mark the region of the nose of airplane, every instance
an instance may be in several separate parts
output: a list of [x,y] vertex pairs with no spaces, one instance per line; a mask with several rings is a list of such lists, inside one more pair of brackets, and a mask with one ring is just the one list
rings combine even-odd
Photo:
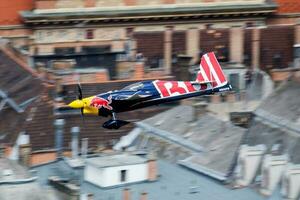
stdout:
[[85,107],[84,106],[84,102],[81,100],[76,100],[67,105],[70,106],[72,108],[77,109]]

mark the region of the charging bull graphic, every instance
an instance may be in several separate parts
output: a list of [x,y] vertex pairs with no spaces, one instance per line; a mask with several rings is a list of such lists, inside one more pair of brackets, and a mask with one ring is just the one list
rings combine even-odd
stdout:
[[109,96],[107,100],[103,98],[96,96],[91,100],[90,106],[95,107],[99,109],[102,107],[106,108],[106,109],[110,110],[114,109],[109,105],[112,103],[112,96]]

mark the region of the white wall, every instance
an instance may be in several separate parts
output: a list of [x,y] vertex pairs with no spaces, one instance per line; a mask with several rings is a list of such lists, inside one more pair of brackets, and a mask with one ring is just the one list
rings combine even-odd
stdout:
[[239,151],[238,162],[236,170],[237,184],[241,185],[242,186],[248,186],[253,180],[254,179],[259,166],[266,148],[264,145],[258,145],[254,146],[242,145]]
[[88,181],[96,185],[98,185],[102,187],[105,183],[105,179],[106,179],[103,172],[103,169],[94,167],[95,166],[89,165],[87,164],[84,171],[84,180]]
[[288,156],[284,155],[275,156],[268,154],[269,155],[265,155],[262,166],[261,170],[262,174],[262,179],[261,186],[262,186],[261,190],[260,190],[262,194],[267,195],[271,195],[276,188],[282,176],[283,171],[285,168],[288,162]]
[[295,200],[298,198],[299,200],[300,190],[300,165],[298,164],[299,165],[292,164],[290,163],[285,169],[282,181],[282,188],[281,192],[284,198],[284,199]]
[[[85,180],[90,182],[101,187],[105,187],[116,186],[121,184],[138,182],[147,180],[148,178],[148,165],[147,163],[143,163],[141,164],[122,166],[113,167],[101,168],[97,168],[88,164],[85,169]],[[121,170],[126,170],[126,182],[121,182]]]
[[21,132],[18,137],[15,144],[14,144],[11,154],[9,156],[10,159],[13,160],[18,160],[19,158],[19,147],[20,145],[29,144],[30,142],[30,136],[26,134],[23,132]]

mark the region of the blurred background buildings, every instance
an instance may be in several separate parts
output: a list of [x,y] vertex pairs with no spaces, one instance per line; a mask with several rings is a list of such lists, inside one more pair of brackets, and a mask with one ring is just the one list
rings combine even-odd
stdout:
[[[159,199],[265,199],[263,195],[273,199],[299,199],[300,188],[299,173],[299,112],[300,24],[300,1],[296,0],[87,0],[11,0],[0,2],[0,155],[0,199],[136,199],[140,198]],[[79,112],[68,109],[66,105],[76,97],[76,85],[79,80],[82,85],[84,97],[121,88],[136,81],[162,79],[193,80],[202,54],[211,51],[215,52],[234,90],[230,93],[186,100],[178,104],[171,104],[120,114],[120,118],[128,119],[133,123],[119,130],[105,130],[100,126],[105,119],[86,116],[82,119]],[[117,188],[103,188],[104,173],[118,173],[121,182]],[[140,173],[135,177],[130,176],[130,164],[138,164]],[[103,174],[97,181],[85,173]],[[119,159],[120,168],[115,172],[109,168],[115,166]],[[137,184],[128,184],[132,180],[142,180]],[[142,155],[143,159],[139,159],[131,154]],[[81,127],[76,133],[74,127]],[[128,158],[126,163],[122,157]]]

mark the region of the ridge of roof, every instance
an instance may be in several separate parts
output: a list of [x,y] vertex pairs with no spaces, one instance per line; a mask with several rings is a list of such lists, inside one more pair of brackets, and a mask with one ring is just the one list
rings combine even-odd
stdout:
[[0,44],[0,50],[8,57],[14,61],[21,67],[35,77],[39,78],[39,76],[37,72],[29,66],[21,59],[15,55],[12,51],[11,47],[8,46],[8,43],[1,41],[2,44]]

